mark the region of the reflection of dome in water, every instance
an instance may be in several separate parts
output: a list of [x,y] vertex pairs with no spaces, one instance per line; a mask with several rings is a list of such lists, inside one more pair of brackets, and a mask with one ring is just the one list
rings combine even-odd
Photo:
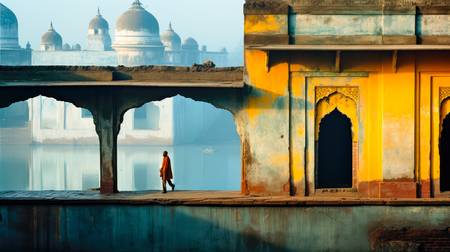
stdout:
[[45,32],[41,38],[41,46],[43,50],[61,50],[62,48],[62,38],[60,34],[54,30],[53,25],[51,22],[49,30],[46,33]]
[[115,43],[117,46],[124,45],[135,45],[158,46],[162,46],[160,38],[159,29],[159,24],[156,18],[150,13],[142,7],[142,3],[138,0],[137,0],[132,4],[131,8],[121,15],[118,20],[116,24],[116,39]]
[[171,24],[169,24],[169,28],[161,35],[161,38],[162,42],[166,48],[166,50],[180,50],[181,48],[181,39],[179,35],[174,31]]
[[18,39],[18,23],[16,15],[8,8],[4,5],[0,3],[0,48],[4,49],[9,48],[19,48]]

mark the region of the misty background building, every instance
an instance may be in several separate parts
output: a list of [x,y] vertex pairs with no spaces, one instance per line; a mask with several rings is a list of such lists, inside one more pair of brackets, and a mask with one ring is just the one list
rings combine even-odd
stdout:
[[[47,31],[42,35],[39,50],[32,50],[30,43],[25,49],[19,46],[18,30],[19,26],[18,19],[12,11],[2,4],[0,36],[0,65],[82,65],[112,66],[123,65],[127,66],[156,65],[188,66],[210,60],[219,66],[227,66],[228,53],[226,49],[216,52],[208,51],[206,46],[200,47],[197,41],[191,36],[183,40],[175,31],[171,23],[167,27],[162,33],[157,19],[143,7],[140,1],[136,0],[117,20],[114,39],[110,34],[109,25],[99,9],[87,28],[87,47],[83,50],[79,44],[70,45],[65,42],[55,23],[50,23]],[[84,185],[73,185],[60,182],[36,182],[43,179],[31,174],[26,175],[35,182],[5,184],[26,184],[32,189],[83,189],[95,187],[98,180],[98,174],[93,174],[91,169],[86,170],[87,175],[80,171],[71,175],[60,170],[74,169],[78,166],[90,167],[97,162],[91,147],[75,148],[64,147],[58,148],[50,147],[56,145],[74,145],[85,146],[98,144],[98,138],[90,111],[66,102],[61,102],[51,98],[39,96],[10,106],[0,110],[0,144],[10,144],[35,145],[29,151],[33,153],[27,165],[34,168],[30,173],[43,174],[45,167],[51,167],[56,171],[48,174],[66,174],[61,176],[75,176]],[[125,114],[119,137],[119,144],[125,146],[145,145],[149,146],[212,145],[225,142],[238,147],[231,150],[227,146],[225,151],[237,154],[235,159],[228,165],[239,168],[239,141],[231,113],[215,108],[211,105],[176,96],[162,101],[148,103],[139,108],[132,109]],[[119,172],[124,173],[123,177],[146,177],[138,174],[153,172],[145,168],[145,163],[158,166],[160,153],[150,155],[150,151],[137,150],[132,147],[124,147],[121,162],[124,167],[133,167]],[[178,159],[187,164],[194,148],[168,147],[173,151],[178,151]],[[18,155],[17,160],[7,166],[23,165],[24,154],[2,150],[5,159]],[[128,189],[144,189],[153,182],[140,180],[122,187]],[[73,157],[72,150],[84,157],[85,162]],[[212,154],[215,150],[197,151],[206,155]],[[185,172],[185,177],[191,176]]]
[[[42,35],[41,40],[40,50],[31,52],[30,46],[26,49],[20,48],[18,42],[18,22],[14,13],[2,4],[0,47],[2,51],[8,51],[10,55],[17,53],[13,58],[1,57],[0,65],[17,65],[21,62],[25,65],[31,61],[33,65],[121,65],[130,66],[156,64],[186,66],[206,60],[210,60],[220,65],[226,65],[227,51],[213,52],[207,51],[206,46],[199,50],[199,45],[196,40],[190,37],[182,41],[181,37],[174,31],[172,24],[160,35],[159,23],[154,16],[143,8],[140,0],[135,0],[127,11],[122,14],[117,21],[115,39],[112,43],[108,22],[104,19],[99,9],[96,16],[90,21],[87,33],[88,44],[86,50],[82,50],[79,44],[71,45],[63,43],[63,38],[55,28],[54,24],[50,23],[49,29]],[[50,98],[42,97],[37,97],[27,101],[15,104],[3,110],[0,115],[2,128],[24,128],[29,127],[30,131],[26,134],[21,132],[21,139],[15,139],[19,142],[52,143],[70,143],[77,142],[85,144],[97,142],[94,126],[92,122],[92,116],[88,110],[78,108],[69,103],[62,103]],[[146,104],[140,108],[131,110],[125,117],[120,139],[123,143],[170,144],[174,142],[173,135],[177,135],[177,142],[188,142],[183,137],[188,134],[176,134],[176,130],[183,131],[181,127],[173,127],[175,120],[179,125],[198,116],[207,121],[209,117],[220,120],[220,116],[215,115],[212,108],[197,108],[208,104],[199,105],[192,101],[173,101],[180,98],[168,98],[163,101]],[[175,118],[174,111],[185,111],[191,118]],[[190,126],[201,132],[207,132],[203,127],[194,124]],[[16,135],[9,131],[8,136]],[[192,120],[198,122],[203,120]]]

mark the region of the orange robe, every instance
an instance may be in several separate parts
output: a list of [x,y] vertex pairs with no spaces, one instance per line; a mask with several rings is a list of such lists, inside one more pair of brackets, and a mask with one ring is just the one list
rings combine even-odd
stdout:
[[164,180],[172,179],[173,177],[171,166],[171,161],[169,157],[170,156],[167,156],[163,158],[163,161],[162,166],[160,170],[160,177]]

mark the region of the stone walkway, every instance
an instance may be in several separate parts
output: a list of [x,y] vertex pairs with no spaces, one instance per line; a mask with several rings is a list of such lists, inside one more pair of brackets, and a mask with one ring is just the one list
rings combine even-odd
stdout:
[[227,206],[340,206],[373,205],[412,206],[420,205],[441,206],[450,206],[450,198],[442,199],[376,199],[333,197],[308,197],[272,196],[252,196],[244,195],[239,192],[221,191],[177,191],[164,194],[158,191],[130,192],[123,192],[115,194],[103,195],[96,191],[53,191],[19,192],[11,191],[9,192],[0,192],[0,205],[27,204],[49,204],[53,205],[78,204],[82,205],[87,204],[117,204],[140,205],[182,205],[199,206],[204,205]]

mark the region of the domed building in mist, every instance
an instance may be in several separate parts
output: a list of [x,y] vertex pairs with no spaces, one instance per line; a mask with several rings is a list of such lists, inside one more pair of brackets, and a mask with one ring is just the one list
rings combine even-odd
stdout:
[[193,38],[191,37],[187,37],[189,38],[185,39],[182,45],[183,53],[183,63],[184,61],[186,65],[187,64],[190,62],[199,62],[199,45],[197,41]]
[[182,62],[182,55],[181,44],[182,46],[181,37],[173,30],[171,22],[170,24],[169,22],[169,26],[167,30],[161,35],[161,39],[164,46],[165,54],[165,61],[168,62]]
[[109,32],[109,25],[107,21],[103,17],[100,12],[99,8],[97,15],[90,21],[88,29],[88,39],[87,50],[92,51],[112,51],[112,41]]
[[133,66],[162,64],[164,55],[164,47],[160,39],[159,24],[156,18],[150,13],[142,7],[142,3],[138,0],[135,0],[129,10],[128,10],[120,16],[116,24],[115,39],[113,46],[117,53],[119,65]]
[[1,3],[0,4],[0,65],[29,65],[31,62],[31,50],[21,48],[19,44],[19,40],[18,31],[19,27],[17,18],[13,11]]
[[32,51],[30,45],[25,48],[20,48],[18,32],[19,27],[17,18],[13,11],[0,3],[0,65],[75,65],[86,66],[90,65],[109,66],[126,65],[124,66],[157,65],[189,66],[209,60],[213,61],[218,66],[228,66],[228,53],[224,51],[208,51],[206,46],[202,46],[202,50],[199,50],[199,43],[191,37],[185,39],[183,43],[181,38],[173,28],[172,23],[161,35],[159,23],[155,16],[146,10],[139,0],[135,0],[129,9],[117,19],[114,42],[113,44],[109,29],[109,23],[98,10],[87,28],[87,47],[83,50],[78,42],[73,42],[72,47],[53,26],[51,22],[49,29],[42,34],[39,49]]
[[57,32],[55,30],[53,26],[53,23],[50,23],[50,26],[48,31],[42,35],[41,39],[41,43],[40,47],[42,51],[59,51],[63,50],[63,41],[61,35]]
[[199,50],[199,43],[191,37],[187,38],[182,44],[182,39],[170,23],[168,28],[161,33],[159,23],[156,17],[144,8],[140,0],[134,0],[129,8],[116,20],[115,37],[111,38],[108,20],[101,14],[99,8],[87,27],[87,45],[84,50],[74,41],[72,46],[59,35],[53,27],[43,34],[40,49],[32,52],[32,65],[76,65],[87,66],[91,65],[104,66],[113,66],[122,65],[127,66],[158,65],[189,66],[209,60],[213,61],[217,66],[228,66],[228,53],[223,51],[214,52],[206,50],[207,46],[203,46],[204,50]]
[[5,48],[14,49],[19,48],[18,35],[18,23],[17,18],[13,12],[8,8],[0,3],[0,48]]

